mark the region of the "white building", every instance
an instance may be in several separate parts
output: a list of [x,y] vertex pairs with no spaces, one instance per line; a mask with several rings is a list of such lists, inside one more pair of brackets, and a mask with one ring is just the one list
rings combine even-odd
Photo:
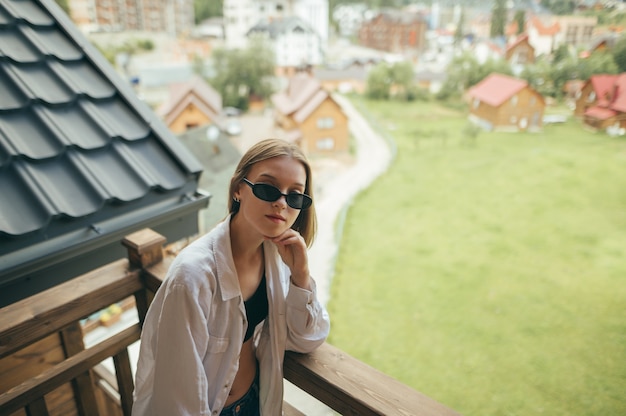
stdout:
[[297,16],[306,22],[318,35],[325,46],[328,38],[328,0],[223,0],[223,10],[226,46],[230,48],[238,48],[245,47],[247,40],[246,35],[251,28],[260,21],[278,19],[293,16]]
[[316,32],[311,28],[309,24],[299,17],[288,17],[280,19],[264,20],[252,27],[248,33],[248,37],[258,36],[268,40],[275,53],[275,62],[277,67],[285,73],[290,73],[292,69],[309,66],[319,66],[323,61],[323,54],[320,38]]

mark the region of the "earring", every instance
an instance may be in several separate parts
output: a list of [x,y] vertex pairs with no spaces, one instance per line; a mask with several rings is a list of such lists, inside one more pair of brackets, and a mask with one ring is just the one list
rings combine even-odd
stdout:
[[237,198],[233,196],[233,198],[232,198],[235,203],[240,203],[240,200]]

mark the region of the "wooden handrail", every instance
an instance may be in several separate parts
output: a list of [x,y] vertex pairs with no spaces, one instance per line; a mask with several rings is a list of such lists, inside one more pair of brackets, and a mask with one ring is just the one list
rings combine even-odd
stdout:
[[68,358],[37,376],[28,380],[0,395],[0,408],[3,414],[9,414],[27,405],[51,391],[55,388],[73,379],[82,373],[94,367],[106,358],[114,356],[127,348],[127,346],[140,339],[140,326],[136,324],[130,327],[92,347]]
[[143,288],[139,270],[129,271],[127,259],[121,259],[90,272],[76,279],[71,280],[48,290],[40,294],[27,298],[2,308],[0,315],[0,359],[52,333],[60,330],[64,327],[139,291]]

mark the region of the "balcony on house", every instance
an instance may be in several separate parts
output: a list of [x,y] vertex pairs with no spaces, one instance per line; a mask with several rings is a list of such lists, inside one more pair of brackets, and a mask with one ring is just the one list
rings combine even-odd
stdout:
[[[132,405],[133,377],[129,349],[139,340],[142,322],[153,294],[158,289],[174,256],[172,251],[164,248],[165,237],[148,228],[129,235],[121,242],[128,250],[128,257],[119,259],[66,282],[0,309],[0,401],[0,415],[130,415]],[[326,343],[309,355],[287,352],[284,362],[284,378],[342,415],[389,415],[440,416],[458,413]],[[85,342],[85,335],[93,324],[89,317],[113,304],[119,305],[120,309],[132,308],[137,318],[118,331],[111,331],[96,343]],[[285,399],[284,415],[305,415],[308,410],[296,408]],[[111,322],[104,320],[104,326]]]

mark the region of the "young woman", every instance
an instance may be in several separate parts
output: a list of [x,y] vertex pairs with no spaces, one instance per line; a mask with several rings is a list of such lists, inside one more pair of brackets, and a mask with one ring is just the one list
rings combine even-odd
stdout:
[[209,233],[194,242],[179,253],[149,308],[143,328],[136,380],[133,415],[253,415],[276,416],[282,414],[283,390],[282,364],[285,350],[310,352],[323,343],[329,333],[329,317],[316,297],[315,283],[309,274],[307,251],[314,237],[316,224],[312,195],[311,168],[302,151],[296,146],[280,140],[268,139],[255,145],[242,157],[231,180],[229,191],[229,216]]

